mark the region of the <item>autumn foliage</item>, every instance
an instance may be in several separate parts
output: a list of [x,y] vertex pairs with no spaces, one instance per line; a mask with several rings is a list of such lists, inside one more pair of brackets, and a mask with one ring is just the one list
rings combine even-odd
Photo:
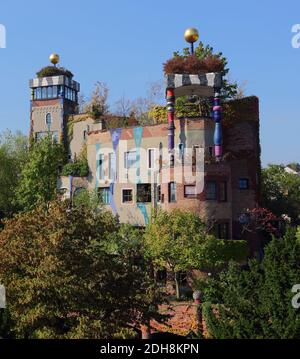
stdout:
[[220,58],[215,55],[210,55],[203,59],[199,59],[196,55],[191,55],[186,57],[176,56],[164,63],[164,70],[165,74],[194,74],[214,72],[220,72],[224,70],[224,65]]

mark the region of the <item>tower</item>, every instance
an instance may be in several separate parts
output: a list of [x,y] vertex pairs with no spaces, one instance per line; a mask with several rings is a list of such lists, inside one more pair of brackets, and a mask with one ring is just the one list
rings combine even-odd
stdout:
[[30,137],[34,140],[38,140],[49,134],[59,142],[66,143],[67,138],[66,123],[68,115],[74,114],[78,113],[78,94],[80,90],[80,84],[73,80],[73,74],[69,71],[61,67],[57,67],[59,60],[59,56],[53,53],[50,57],[51,65],[43,68],[37,73],[37,77],[30,80],[29,84],[31,91],[30,116]]

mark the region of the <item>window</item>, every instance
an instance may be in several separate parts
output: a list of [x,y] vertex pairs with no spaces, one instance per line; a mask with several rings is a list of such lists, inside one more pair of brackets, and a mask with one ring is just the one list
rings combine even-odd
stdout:
[[58,95],[57,86],[53,86],[53,98],[56,98]]
[[229,239],[229,223],[222,223],[218,224],[218,238],[221,239]]
[[99,159],[99,179],[104,179],[104,154],[100,154]]
[[58,133],[58,131],[53,131],[52,134],[52,139],[56,142],[58,142],[59,138]]
[[155,149],[148,149],[148,168],[150,169],[154,169],[155,165]]
[[212,234],[217,238],[220,239],[229,239],[229,222],[222,222],[220,223],[216,223],[213,227],[211,233]]
[[183,160],[184,156],[184,144],[182,143],[181,142],[178,146],[179,150],[179,154],[180,158],[182,158]]
[[239,179],[239,189],[245,190],[249,189],[249,179],[244,178],[240,178],[242,179]]
[[47,89],[48,88],[44,87],[42,89],[42,99],[46,99],[47,97]]
[[207,181],[206,184],[205,188],[206,200],[216,200],[217,198],[217,186],[215,181]]
[[52,120],[51,115],[49,112],[46,116],[46,124],[49,128],[51,126]]
[[83,132],[83,140],[86,141],[87,137],[87,132],[85,129]]
[[114,180],[115,178],[115,153],[109,153],[109,178],[110,180]]
[[125,152],[124,157],[124,165],[125,169],[129,169],[130,168],[135,167],[136,163],[136,151],[128,151],[130,152]]
[[168,186],[169,192],[169,203],[173,203],[176,202],[176,183],[174,182],[170,182]]
[[173,168],[175,164],[175,158],[173,154],[171,154],[170,157],[170,167]]
[[101,203],[105,204],[109,204],[110,203],[109,198],[110,188],[108,187],[104,187],[102,188],[98,188],[98,196],[101,202]]
[[59,97],[63,97],[63,86],[59,86],[57,87],[58,91],[58,95]]
[[196,198],[197,196],[196,189],[196,185],[185,185],[184,188],[184,197],[187,198]]
[[36,97],[37,99],[41,99],[42,97],[42,92],[41,87],[38,87],[36,90]]
[[226,181],[222,181],[221,183],[220,181],[219,188],[219,198],[220,202],[227,202],[227,183]]
[[151,203],[152,198],[151,193],[151,184],[137,184],[137,202],[140,203]]
[[161,201],[161,185],[158,185],[157,188],[157,202],[160,203]]
[[53,98],[53,89],[51,86],[47,88],[47,97],[49,98]]
[[133,190],[131,189],[123,189],[122,192],[122,203],[129,203],[133,202]]
[[44,138],[47,134],[47,132],[38,132],[35,134],[36,140],[37,141],[38,141]]
[[192,155],[192,162],[193,170],[197,169],[196,168],[197,162],[197,153],[199,150],[199,146],[193,146]]

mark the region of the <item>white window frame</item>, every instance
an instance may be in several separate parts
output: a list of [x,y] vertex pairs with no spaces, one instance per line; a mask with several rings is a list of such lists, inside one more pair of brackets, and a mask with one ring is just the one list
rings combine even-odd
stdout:
[[[153,170],[155,169],[156,155],[156,148],[148,148],[147,153],[147,165],[149,170]],[[150,151],[153,151],[153,162],[151,168],[150,165]]]
[[[128,170],[131,168],[136,168],[137,155],[137,151],[135,150],[131,150],[124,152],[124,167],[127,171]],[[134,165],[128,166],[128,154],[131,154],[135,153],[135,156]]]

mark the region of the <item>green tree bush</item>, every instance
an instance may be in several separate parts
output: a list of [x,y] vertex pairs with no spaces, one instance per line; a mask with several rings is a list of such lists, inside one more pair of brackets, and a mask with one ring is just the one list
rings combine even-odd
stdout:
[[157,311],[158,298],[155,287],[145,263],[139,259],[139,249],[134,245],[138,238],[138,233],[130,227],[120,227],[116,218],[109,212],[102,211],[97,213],[84,206],[70,207],[67,202],[51,202],[47,211],[44,207],[23,213],[5,223],[5,228],[0,234],[0,281],[6,288],[8,308],[11,316],[10,331],[16,338],[109,338],[133,336],[133,329],[151,318],[160,318]]
[[296,294],[292,293],[292,287],[300,281],[300,232],[296,236],[294,230],[288,230],[283,239],[273,239],[265,249],[265,256],[261,264],[255,260],[250,261],[248,270],[241,269],[238,265],[231,263],[228,270],[223,272],[216,278],[208,281],[208,285],[204,293],[204,299],[206,303],[203,308],[203,313],[211,338],[220,339],[300,339],[300,311],[292,307],[292,297]]
[[[170,212],[160,210],[155,213],[151,221],[146,228],[144,236],[144,243],[146,256],[151,259],[154,265],[158,268],[165,268],[172,272],[175,280],[176,292],[177,298],[180,298],[179,272],[184,271],[189,271],[193,269],[221,268],[225,262],[236,257],[243,257],[247,252],[247,246],[245,242],[233,241],[228,242],[219,240],[207,233],[206,227],[198,215],[191,212],[183,211],[176,209]],[[241,253],[237,249],[240,245]]]
[[269,165],[268,167],[262,170],[262,205],[272,211],[277,217],[281,217],[284,213],[290,217],[293,224],[300,224],[300,220],[299,216],[300,210],[300,176],[292,173],[287,173],[282,165]]
[[9,131],[6,131],[0,135],[0,216],[9,217],[19,210],[16,198],[16,189],[19,183],[21,171],[26,162],[28,154],[28,141],[26,137],[19,132],[15,134]]
[[28,159],[22,171],[20,181],[17,190],[17,200],[23,210],[30,210],[41,203],[46,204],[55,198],[57,193],[57,181],[59,174],[59,172],[65,162],[65,152],[63,146],[54,141],[49,135],[40,141],[34,143],[30,149]]

